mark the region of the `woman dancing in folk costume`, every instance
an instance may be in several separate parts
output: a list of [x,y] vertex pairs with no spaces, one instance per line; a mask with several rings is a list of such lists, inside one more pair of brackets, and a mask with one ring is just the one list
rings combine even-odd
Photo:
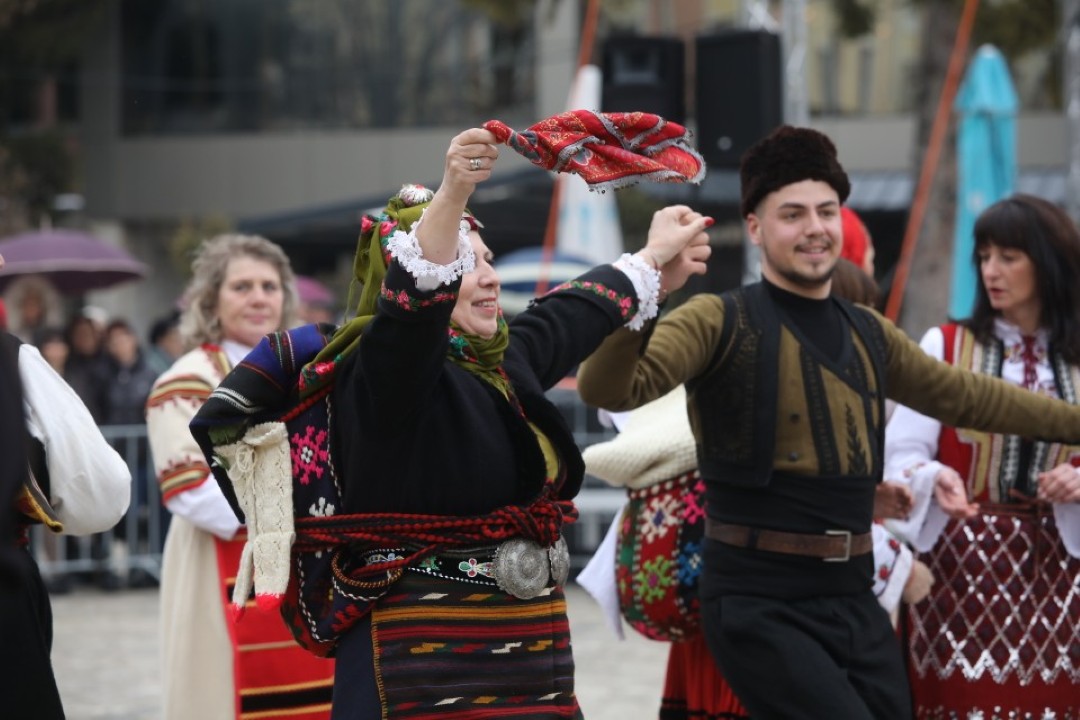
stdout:
[[[378,217],[364,217],[355,271],[363,287],[355,318],[338,330],[321,350],[311,351],[312,328],[271,337],[232,374],[191,427],[222,468],[217,478],[259,530],[250,566],[241,566],[237,583],[254,584],[256,596],[266,602],[283,592],[282,610],[302,645],[337,658],[333,718],[525,718],[582,717],[573,686],[573,668],[564,595],[569,556],[559,528],[576,517],[572,501],[583,479],[582,459],[564,419],[544,394],[621,324],[641,325],[657,311],[658,295],[704,270],[709,251],[705,229],[712,221],[681,205],[654,214],[646,248],[558,287],[508,324],[502,316],[492,256],[465,204],[478,183],[490,177],[499,137],[478,127],[456,135],[446,153],[443,181],[436,193],[406,185]],[[275,387],[285,387],[298,371],[297,410],[274,413]],[[272,489],[263,467],[280,467],[292,449],[292,474]],[[279,511],[280,491],[291,492],[296,524]],[[282,358],[310,358],[303,370]],[[289,559],[288,538],[297,536]],[[244,402],[230,407],[226,395]]]
[[265,334],[288,326],[295,306],[294,279],[288,259],[279,247],[261,237],[224,234],[204,242],[194,260],[192,280],[186,290],[181,329],[190,350],[156,381],[147,404],[148,436],[164,502],[172,516],[163,552],[161,594],[164,719],[245,717],[311,719],[328,717],[334,664],[297,648],[278,614],[250,607],[245,623],[234,626],[225,620],[230,588],[247,534],[210,475],[210,469],[187,427],[192,417],[225,375]]
[[[1080,447],[958,429],[954,429],[901,406],[887,427],[887,477],[910,482],[917,499],[910,519],[893,527],[910,540],[929,564],[938,582],[927,601],[910,608],[906,645],[917,715],[919,719],[1024,718],[1075,720],[1080,717],[1080,477]],[[929,330],[920,344],[927,353],[954,365],[1003,378],[1033,392],[1077,403],[1080,397],[1080,235],[1067,215],[1049,202],[1027,195],[1016,195],[992,205],[976,220],[974,260],[981,276],[972,317]]]

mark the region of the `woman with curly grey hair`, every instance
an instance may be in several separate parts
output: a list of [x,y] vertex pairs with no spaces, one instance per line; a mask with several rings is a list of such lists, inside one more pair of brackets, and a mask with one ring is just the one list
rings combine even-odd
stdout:
[[[226,338],[219,312],[220,290],[225,281],[232,259],[239,257],[249,258],[267,264],[278,274],[282,293],[281,312],[282,327],[270,327],[267,332],[291,326],[297,303],[294,274],[288,257],[279,246],[259,236],[239,234],[223,234],[203,243],[193,261],[191,279],[183,295],[184,310],[180,320],[181,333],[188,349],[206,343],[219,343]],[[259,326],[251,328],[253,332],[263,329]],[[262,335],[250,344],[255,345]]]
[[172,515],[163,553],[161,591],[164,719],[201,717],[228,718],[259,710],[261,717],[319,718],[328,715],[334,663],[312,656],[296,645],[277,612],[264,611],[251,602],[243,621],[234,626],[227,620],[226,601],[247,533],[224,498],[188,429],[188,423],[222,379],[266,334],[290,327],[296,302],[295,281],[288,257],[278,246],[262,237],[228,233],[205,241],[197,252],[179,326],[188,350],[156,382],[147,404],[148,435],[163,500]]

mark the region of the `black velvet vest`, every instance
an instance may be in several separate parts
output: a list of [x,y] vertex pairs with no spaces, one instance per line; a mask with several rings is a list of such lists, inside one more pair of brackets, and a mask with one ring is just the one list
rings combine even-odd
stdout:
[[[781,322],[774,304],[761,282],[724,293],[724,326],[718,347],[708,369],[686,386],[698,421],[698,455],[701,474],[708,479],[741,487],[766,487],[772,477],[777,417],[778,377]],[[886,344],[882,328],[869,312],[845,300],[834,298],[846,319],[869,352],[880,392],[875,400],[879,404],[878,417],[884,418]],[[879,478],[882,469],[879,451],[872,453],[874,464],[871,472]],[[884,422],[879,422],[878,449],[883,446]]]

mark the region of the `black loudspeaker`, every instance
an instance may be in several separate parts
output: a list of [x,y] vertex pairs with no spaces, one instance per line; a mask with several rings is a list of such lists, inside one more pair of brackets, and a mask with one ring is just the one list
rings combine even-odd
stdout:
[[743,152],[783,122],[781,48],[779,35],[764,31],[737,30],[709,36],[699,36],[696,40],[696,94],[698,150],[711,167],[737,169]]
[[680,39],[660,37],[617,36],[606,40],[602,55],[603,90],[600,110],[606,112],[642,111],[652,113],[681,124],[685,123],[685,88],[684,45]]

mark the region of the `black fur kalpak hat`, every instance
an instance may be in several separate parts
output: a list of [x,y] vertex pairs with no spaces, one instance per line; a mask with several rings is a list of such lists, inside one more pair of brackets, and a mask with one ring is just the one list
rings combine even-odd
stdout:
[[768,194],[784,186],[805,180],[815,180],[827,183],[838,193],[840,203],[844,202],[850,193],[849,178],[838,160],[836,147],[826,135],[810,128],[785,125],[778,128],[747,150],[742,157],[740,165],[741,195],[741,214],[745,219]]

